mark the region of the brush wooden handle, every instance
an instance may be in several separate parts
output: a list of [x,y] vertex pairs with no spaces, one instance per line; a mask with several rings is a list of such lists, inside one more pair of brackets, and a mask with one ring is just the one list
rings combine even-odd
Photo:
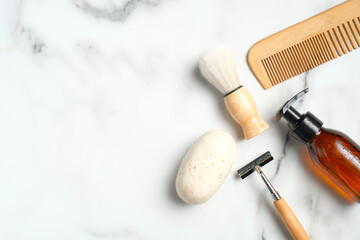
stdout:
[[307,234],[302,225],[291,209],[283,198],[280,198],[280,199],[274,202],[274,204],[282,220],[283,221],[294,240],[310,240],[309,236]]
[[249,92],[245,87],[242,87],[228,95],[224,98],[225,104],[228,110],[231,115],[242,127],[244,134],[245,139],[249,139],[266,130],[269,126],[260,116],[255,102],[253,98]]

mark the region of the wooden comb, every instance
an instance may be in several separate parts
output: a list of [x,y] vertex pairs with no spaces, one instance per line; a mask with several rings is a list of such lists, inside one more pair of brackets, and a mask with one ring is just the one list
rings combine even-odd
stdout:
[[349,52],[360,47],[360,0],[350,0],[319,14],[272,35],[256,43],[250,50],[248,54],[248,62],[254,74],[265,90],[297,75]]

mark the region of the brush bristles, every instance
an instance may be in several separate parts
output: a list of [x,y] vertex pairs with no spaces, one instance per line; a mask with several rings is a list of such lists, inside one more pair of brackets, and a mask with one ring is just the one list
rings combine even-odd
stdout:
[[200,71],[204,78],[208,81],[221,92],[225,95],[230,92],[236,88],[240,86],[238,75],[235,63],[235,60],[229,51],[223,48],[211,51],[204,56],[200,61],[199,65]]

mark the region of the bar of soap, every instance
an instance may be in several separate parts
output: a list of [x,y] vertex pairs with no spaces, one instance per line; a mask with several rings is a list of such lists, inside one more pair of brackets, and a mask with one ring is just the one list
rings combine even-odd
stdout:
[[230,170],[236,154],[236,145],[231,135],[221,130],[211,130],[200,137],[191,147],[183,159],[176,178],[176,190],[180,198],[188,204],[198,204],[203,203],[212,197],[220,187],[228,174]]

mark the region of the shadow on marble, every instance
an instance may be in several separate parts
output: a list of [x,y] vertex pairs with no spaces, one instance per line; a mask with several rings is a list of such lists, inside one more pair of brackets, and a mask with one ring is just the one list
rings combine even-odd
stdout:
[[[267,189],[266,192],[265,190],[266,194],[262,194],[262,197],[260,198],[259,205],[259,212],[261,209],[262,202],[264,206],[264,210],[269,212],[273,221],[278,226],[279,232],[280,230],[284,238],[285,239],[292,239],[291,235],[282,221],[272,202],[267,193]],[[266,237],[262,235],[262,239],[266,239]],[[265,234],[265,233],[266,232],[262,233]]]
[[186,149],[184,150],[182,155],[180,157],[179,155],[178,161],[174,161],[174,165],[172,171],[170,171],[171,173],[171,175],[168,188],[168,193],[169,197],[172,201],[178,205],[186,207],[186,206],[190,206],[184,202],[178,195],[176,189],[176,180],[177,174],[181,164],[182,160],[190,147],[191,147],[192,142],[191,144],[190,142]]
[[[260,211],[265,211],[271,216],[272,222],[274,222],[278,227],[282,234],[284,238],[282,239],[291,239],[291,236],[286,227],[282,221],[277,211],[276,211],[271,198],[270,199],[268,191],[264,185],[264,189],[261,189],[257,187],[256,188],[257,184],[253,184],[254,192],[253,194],[258,194],[257,212],[256,216],[258,217],[256,218],[262,218],[262,214],[260,214]],[[268,229],[268,227],[263,225],[266,223],[261,223],[262,226],[260,226],[263,230],[261,234],[261,239],[267,239],[265,229]],[[234,177],[239,180],[241,179],[239,175],[235,172]],[[251,182],[251,179],[246,180]],[[259,221],[259,225],[260,223],[262,221]]]
[[194,78],[198,80],[203,86],[211,91],[213,95],[217,100],[217,107],[219,111],[219,115],[220,114],[227,120],[234,130],[233,132],[237,133],[236,134],[236,140],[244,140],[244,135],[241,126],[237,123],[235,121],[228,112],[224,103],[223,96],[220,91],[219,91],[214,87],[205,79],[203,77],[197,64],[196,64],[193,69],[193,74]]
[[[274,131],[274,134],[276,134],[282,138],[287,135],[289,131],[289,127],[286,125],[288,124],[283,121],[280,121],[280,122],[276,119],[276,115],[275,113],[271,119],[267,119],[267,121],[271,128],[276,129],[276,131]],[[286,143],[285,141],[284,145]]]

